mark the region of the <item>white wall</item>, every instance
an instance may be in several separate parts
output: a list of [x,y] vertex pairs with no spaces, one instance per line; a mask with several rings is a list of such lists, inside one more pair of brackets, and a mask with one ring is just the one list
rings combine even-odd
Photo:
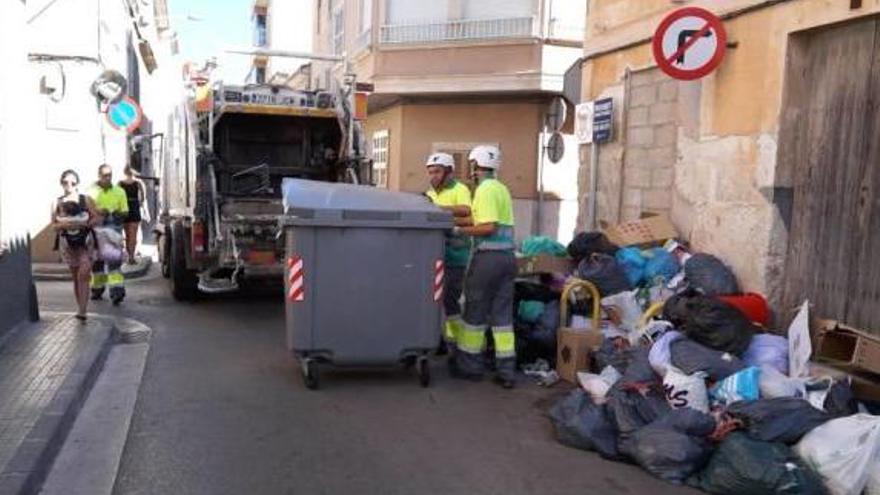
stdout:
[[[30,0],[25,7],[19,0],[3,0],[0,4],[0,62],[4,69],[0,77],[0,238],[27,233],[36,236],[47,228],[52,201],[61,193],[59,182],[60,172],[69,168],[79,172],[83,191],[96,179],[98,166],[105,161],[112,166],[116,177],[120,177],[128,156],[126,133],[110,128],[89,90],[91,83],[106,68],[128,74],[127,43],[133,27],[122,0]],[[180,81],[180,69],[174,64],[162,65],[162,50],[157,41],[153,46],[161,68],[156,74],[165,74],[165,83],[154,83],[140,61],[141,95],[145,113],[157,123],[166,122],[167,100],[173,86],[169,81]],[[36,257],[43,258],[49,253],[42,241],[35,246]],[[27,54],[40,54],[47,59],[28,61]],[[56,88],[50,95],[40,91],[47,84]],[[140,8],[152,18],[152,4]],[[143,33],[155,32],[155,25],[150,25]]]
[[18,183],[23,165],[22,158],[26,149],[25,142],[26,130],[29,126],[26,121],[31,115],[19,111],[27,105],[27,94],[25,87],[27,65],[25,48],[21,41],[24,35],[24,24],[25,6],[20,0],[7,0],[0,3],[0,67],[4,67],[0,78],[0,243],[25,235],[28,229],[15,203],[13,194],[22,185]]
[[[311,52],[313,48],[313,26],[316,10],[315,0],[272,0],[269,7],[268,30],[268,37],[269,45],[272,49]],[[282,57],[271,57],[269,63],[269,69],[267,79],[275,72],[282,72],[288,75],[293,73],[308,60]]]

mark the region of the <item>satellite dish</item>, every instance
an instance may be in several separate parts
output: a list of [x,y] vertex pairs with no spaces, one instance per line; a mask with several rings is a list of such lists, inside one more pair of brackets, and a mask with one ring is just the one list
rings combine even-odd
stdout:
[[107,70],[100,75],[92,84],[90,88],[91,94],[106,104],[116,103],[126,95],[127,81],[123,75],[117,71],[111,70]]

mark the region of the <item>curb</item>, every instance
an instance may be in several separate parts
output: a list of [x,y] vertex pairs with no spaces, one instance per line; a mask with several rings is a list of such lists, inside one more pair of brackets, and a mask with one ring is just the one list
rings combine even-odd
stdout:
[[52,399],[0,475],[0,493],[7,494],[29,495],[38,493],[49,472],[90,392],[102,370],[109,354],[115,344],[120,343],[148,341],[151,330],[141,323],[121,318],[99,317],[103,324],[110,325],[110,331],[100,344],[86,351],[79,358]]
[[[57,264],[58,269],[54,263],[52,269],[40,271],[38,267],[34,267],[33,274],[33,280],[38,281],[49,282],[72,281],[72,278],[63,265]],[[149,271],[152,266],[153,262],[151,258],[143,258],[147,261],[142,265],[140,263],[136,269],[129,271],[123,271],[124,279],[129,280],[136,279],[144,277]]]

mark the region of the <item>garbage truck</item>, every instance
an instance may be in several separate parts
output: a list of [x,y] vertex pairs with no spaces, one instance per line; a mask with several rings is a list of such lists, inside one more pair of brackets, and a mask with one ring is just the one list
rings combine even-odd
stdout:
[[349,102],[342,91],[306,91],[264,84],[241,85],[207,84],[192,84],[190,94],[178,110],[178,130],[172,140],[177,149],[164,159],[160,192],[160,217],[156,235],[162,274],[169,279],[173,298],[190,302],[201,295],[235,291],[244,283],[283,283],[284,242],[279,232],[278,219],[282,212],[282,178],[299,178],[330,182],[370,183],[371,164],[364,158],[362,133],[352,117]]

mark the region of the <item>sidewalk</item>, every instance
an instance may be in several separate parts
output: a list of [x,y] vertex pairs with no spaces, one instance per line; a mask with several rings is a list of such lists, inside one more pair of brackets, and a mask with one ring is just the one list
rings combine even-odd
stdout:
[[[69,268],[64,263],[32,263],[34,281],[65,281],[72,280]],[[151,257],[144,256],[137,259],[137,263],[133,265],[122,264],[122,273],[126,279],[134,279],[142,277],[148,273],[153,261]]]
[[34,490],[40,484],[66,436],[68,430],[103,365],[115,332],[114,319],[91,315],[88,323],[81,323],[70,314],[46,313],[40,322],[24,325],[14,330],[0,342],[0,494],[15,494]]

